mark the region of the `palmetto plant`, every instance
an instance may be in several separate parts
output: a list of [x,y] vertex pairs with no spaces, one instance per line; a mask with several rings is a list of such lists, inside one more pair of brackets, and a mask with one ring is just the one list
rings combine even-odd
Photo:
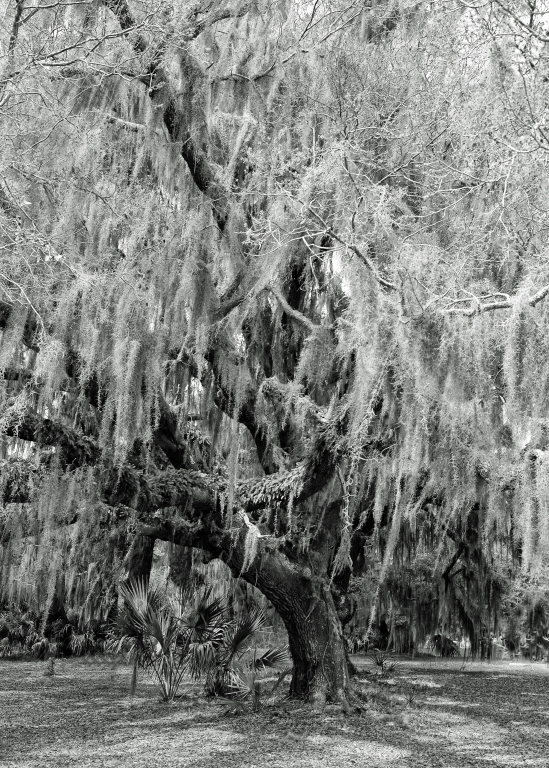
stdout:
[[265,626],[266,620],[262,609],[254,608],[244,616],[235,620],[230,617],[228,604],[223,598],[213,598],[211,589],[194,596],[193,604],[183,601],[167,601],[159,589],[149,589],[147,581],[140,580],[121,586],[120,591],[123,603],[107,646],[116,652],[126,651],[133,664],[132,692],[135,688],[139,669],[151,671],[160,685],[163,701],[173,700],[186,673],[195,678],[206,677],[206,693],[213,695],[234,697],[240,699],[251,697],[256,705],[258,698],[258,675],[266,668],[286,664],[289,657],[286,649],[272,649],[259,656],[255,654],[246,660],[244,656],[249,642],[254,633]]
[[188,662],[189,632],[165,604],[161,592],[157,589],[149,589],[146,580],[138,580],[121,586],[119,591],[124,602],[119,610],[116,625],[110,636],[107,646],[116,652],[126,651],[129,659],[133,662],[133,670],[131,688],[134,693],[139,669],[152,672],[159,684],[163,700],[171,701],[176,695]]
[[434,650],[434,651],[442,656],[452,657],[459,656],[459,649],[455,642],[451,638],[439,633],[433,635],[429,641],[428,646]]
[[44,616],[16,606],[11,606],[0,614],[0,656],[8,656],[15,653],[31,654],[43,660],[49,656],[68,655],[80,656],[85,654],[101,652],[104,647],[104,625],[94,621],[82,622],[76,612],[68,610],[66,616],[59,617],[44,627]]
[[271,648],[259,657],[254,653],[252,657],[246,661],[239,661],[231,667],[228,677],[229,681],[226,694],[240,700],[251,699],[255,711],[260,707],[260,679],[268,668],[278,668],[288,673],[288,665],[291,660],[287,648]]
[[248,647],[250,641],[254,634],[266,626],[266,618],[263,610],[259,607],[255,606],[246,614],[235,621],[229,623],[225,628],[222,640],[215,649],[215,663],[208,671],[206,682],[206,692],[212,695],[231,696],[238,699],[252,699],[255,710],[259,705],[259,696],[260,692],[259,679],[268,668],[280,668],[288,665],[290,658],[287,648],[271,648],[259,656],[255,650],[250,654]]
[[389,660],[386,653],[376,648],[371,659],[371,663],[379,673],[381,677],[384,677],[396,670],[398,665],[397,662]]
[[14,652],[28,650],[40,637],[38,630],[40,619],[38,615],[30,611],[25,611],[17,607],[13,606],[0,613],[0,655],[7,656]]

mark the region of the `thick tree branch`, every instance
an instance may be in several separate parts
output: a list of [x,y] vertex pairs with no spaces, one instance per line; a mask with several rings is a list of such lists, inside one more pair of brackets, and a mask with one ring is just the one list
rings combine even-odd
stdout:
[[450,560],[442,575],[446,585],[447,590],[449,583],[451,579],[450,573],[453,568],[456,564],[461,556],[466,550],[466,544],[461,540],[454,554]]
[[[216,493],[223,488],[211,476],[199,471],[185,468],[179,469],[167,469],[146,473],[132,465],[116,466],[105,458],[100,464],[100,449],[94,441],[48,419],[42,419],[34,414],[28,414],[19,429],[10,429],[7,433],[25,440],[31,440],[40,446],[54,447],[63,453],[68,473],[90,465],[96,468],[97,487],[102,500],[111,507],[123,506],[131,508],[145,516],[167,507],[177,507],[190,513],[213,515],[218,506]],[[0,467],[0,484],[2,488],[2,502],[7,503],[32,501],[35,491],[40,488],[36,480],[43,470],[47,471],[47,462],[43,465],[27,462],[15,458],[5,460]]]
[[134,133],[138,133],[145,130],[146,126],[142,123],[138,123],[125,120],[109,114],[106,118],[109,123],[119,126]]
[[25,0],[16,0],[16,9],[8,43],[6,62],[7,66],[3,73],[3,77],[0,81],[0,107],[6,102],[8,97],[4,97],[7,87],[11,80],[20,73],[12,70],[12,60],[16,47],[21,25],[26,20],[22,20],[22,16]]
[[273,287],[269,287],[268,289],[276,299],[285,313],[294,320],[308,330],[313,332],[323,326],[317,325],[299,311],[291,307],[290,305],[279,291]]
[[[494,294],[487,300],[483,297],[468,297],[454,300],[453,304],[462,303],[470,303],[468,307],[452,306],[445,309],[441,310],[442,314],[451,315],[461,315],[469,317],[488,312],[504,309],[512,309],[515,305],[515,298],[506,294]],[[525,301],[529,306],[534,307],[549,295],[549,285],[545,285]],[[497,299],[494,297],[502,297]]]
[[[122,30],[128,34],[136,28],[135,22],[126,0],[103,0],[105,7],[109,9],[116,17]],[[143,53],[148,47],[147,40],[140,35],[136,35],[132,41],[132,46],[138,54]]]
[[8,45],[8,57],[13,54],[16,46],[19,30],[21,23],[21,19],[24,7],[25,0],[16,0],[16,10],[13,23]]
[[[209,466],[210,458],[210,441],[203,435],[199,447],[187,429],[184,436],[179,428],[177,417],[160,392],[158,396],[160,415],[159,423],[154,433],[155,445],[163,451],[175,469],[180,469],[184,467],[206,471]],[[193,421],[200,417],[187,417],[187,421]]]
[[[103,453],[96,441],[65,425],[28,410],[22,419],[14,417],[14,423],[7,426],[6,436],[34,443],[39,447],[53,447],[62,453],[63,463],[72,470],[89,465],[98,467],[98,480],[104,500],[111,506],[122,505],[148,511],[168,507],[193,507],[211,512],[218,507],[217,496],[226,490],[223,480],[189,466],[189,452],[182,442],[173,445],[177,455],[177,467],[146,473],[133,465],[115,466]],[[297,501],[303,501],[315,493],[327,483],[337,457],[334,447],[333,429],[330,424],[319,436],[316,447],[307,463],[299,465],[289,472],[276,472],[267,477],[241,483],[236,490],[236,498],[244,509],[266,508],[274,503],[285,505],[291,495]],[[175,428],[170,414],[166,414],[166,432]],[[13,500],[8,489],[4,501]]]
[[[218,341],[217,347],[213,347],[206,353],[205,358],[209,367],[199,372],[196,362],[188,355],[184,355],[182,359],[179,352],[173,354],[178,359],[178,363],[187,367],[191,375],[204,386],[208,385],[209,379],[213,376],[215,383],[214,403],[221,411],[231,418],[235,418],[247,428],[255,444],[259,461],[265,472],[269,474],[277,471],[278,465],[273,460],[271,446],[263,430],[259,427],[255,414],[257,395],[257,387],[249,373],[245,362],[233,353],[230,345]],[[233,380],[240,376],[246,379],[239,388],[241,393],[237,404],[227,380],[227,373],[230,365],[233,369]]]
[[60,423],[41,416],[34,412],[27,410],[22,419],[14,415],[13,423],[8,424],[5,434],[9,437],[14,437],[24,441],[33,442],[40,447],[55,447],[63,452],[63,456],[67,464],[78,466],[96,463],[100,458],[100,450],[94,440]]
[[[40,349],[36,343],[37,327],[36,315],[29,315],[25,324],[22,340],[23,344],[30,350],[37,352]],[[5,302],[0,301],[0,330],[5,330],[9,320],[13,307],[13,306]]]
[[220,21],[227,20],[233,18],[242,18],[249,10],[252,3],[245,3],[233,10],[228,8],[224,8],[213,11],[202,18],[198,18],[199,11],[192,15],[195,20],[190,23],[190,28],[187,37],[188,40],[196,39],[204,31]]
[[[149,74],[148,78],[149,94],[155,106],[162,109],[163,120],[171,140],[181,146],[181,156],[185,162],[197,187],[210,201],[214,218],[220,231],[223,232],[229,215],[228,192],[220,181],[213,165],[204,152],[200,150],[192,134],[188,120],[188,104],[192,99],[192,91],[196,84],[190,81],[199,75],[189,56],[180,48],[180,54],[185,57],[187,73],[186,92],[176,94],[170,84],[170,78],[160,63],[160,58],[156,52],[148,68]],[[223,10],[197,21],[194,16],[189,19],[189,39],[199,35],[207,26],[225,18],[242,15],[247,11],[247,5],[238,11]],[[134,19],[126,0],[104,0],[105,4],[117,18],[122,30],[128,32],[135,27]],[[136,53],[141,54],[149,47],[143,37],[137,36],[130,41]]]
[[[549,42],[549,36],[535,29],[531,22],[532,16],[528,22],[522,20],[510,7],[499,0],[495,0],[496,5],[500,7],[502,11],[515,21],[521,29],[531,35],[539,41],[543,43]],[[465,6],[473,8],[480,7],[473,4],[470,5],[462,1]],[[540,16],[544,18],[545,14],[540,11]]]

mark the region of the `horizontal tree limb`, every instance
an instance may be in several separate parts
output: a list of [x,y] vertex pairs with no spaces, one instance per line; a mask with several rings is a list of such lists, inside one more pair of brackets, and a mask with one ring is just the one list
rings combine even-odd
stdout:
[[[488,312],[504,309],[511,309],[516,306],[516,297],[508,296],[500,300],[488,301],[483,304],[482,299],[473,297],[469,298],[459,299],[458,302],[470,302],[472,306],[466,307],[450,307],[440,311],[446,315],[462,315],[467,317],[471,317]],[[534,307],[549,295],[549,284],[540,288],[537,292],[527,299],[525,303],[532,307]]]

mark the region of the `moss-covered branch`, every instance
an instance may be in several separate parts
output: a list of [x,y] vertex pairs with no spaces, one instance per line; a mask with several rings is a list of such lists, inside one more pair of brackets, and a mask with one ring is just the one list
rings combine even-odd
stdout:
[[15,416],[12,423],[8,424],[6,431],[7,436],[34,443],[39,447],[54,447],[62,452],[64,463],[79,466],[86,464],[93,464],[99,460],[101,452],[96,442],[92,439],[58,421],[52,420],[28,409],[22,418]]
[[[189,104],[192,102],[193,92],[202,74],[182,47],[179,51],[183,59],[182,66],[185,90],[176,92],[171,86],[169,76],[161,64],[162,56],[157,52],[163,48],[161,43],[156,45],[149,63],[146,81],[149,88],[149,95],[155,107],[162,110],[163,122],[173,143],[177,142],[180,147],[180,152],[198,189],[209,199],[214,218],[220,231],[224,230],[229,214],[228,190],[224,186],[216,169],[206,154],[200,147],[191,129]],[[188,20],[188,40],[195,38],[209,26],[223,19],[244,15],[247,11],[247,4],[234,11],[225,9],[200,17],[194,12]],[[117,19],[122,30],[129,33],[135,30],[137,26],[126,0],[104,0],[105,4]],[[139,34],[128,38],[136,53],[142,55],[149,47],[143,36]]]

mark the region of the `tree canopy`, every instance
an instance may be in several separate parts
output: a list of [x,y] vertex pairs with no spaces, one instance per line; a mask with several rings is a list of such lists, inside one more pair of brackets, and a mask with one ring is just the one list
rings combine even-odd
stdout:
[[[392,584],[392,598],[409,607],[413,580],[402,577],[411,566],[423,589],[436,571],[440,595],[474,636],[501,596],[503,580],[518,563],[532,581],[543,579],[549,548],[547,421],[549,271],[547,258],[548,60],[547,4],[535,2],[468,4],[456,1],[358,0],[145,3],[117,0],[5,4],[0,82],[0,270],[2,490],[0,586],[5,597],[51,603],[57,590],[75,604],[107,606],[140,536],[205,549],[270,598],[289,630],[294,694],[345,698],[348,684],[341,630],[353,578],[371,579],[374,605],[382,583]],[[420,625],[435,625],[441,616],[415,615]]]

